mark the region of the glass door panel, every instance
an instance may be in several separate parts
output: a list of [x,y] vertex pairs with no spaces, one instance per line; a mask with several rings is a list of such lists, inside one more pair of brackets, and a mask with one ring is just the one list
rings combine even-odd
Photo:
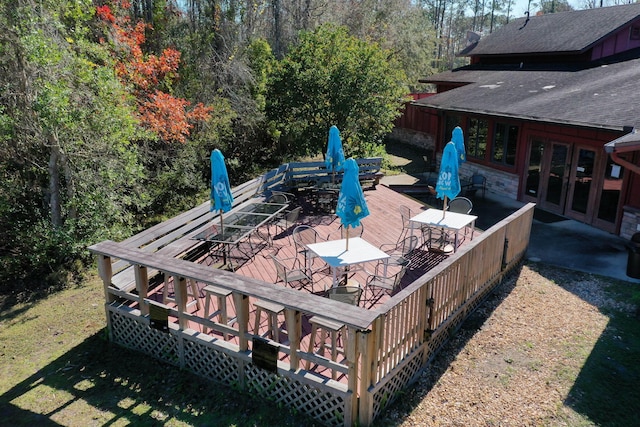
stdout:
[[571,174],[573,189],[570,210],[574,212],[586,215],[589,205],[589,199],[592,186],[595,157],[595,151],[582,148],[577,152],[577,158],[575,162],[575,171]]
[[569,146],[565,144],[553,143],[549,160],[549,170],[544,201],[543,205],[545,209],[559,212],[563,212],[566,195],[567,169]]
[[530,199],[535,202],[537,201],[540,190],[540,181],[542,174],[542,161],[544,150],[544,141],[538,140],[533,140],[531,144],[529,159],[529,163],[525,186],[525,198]]
[[599,205],[597,215],[597,219],[614,224],[617,218],[618,205],[619,203],[623,180],[624,168],[614,163],[609,155],[607,161],[602,191],[600,197]]

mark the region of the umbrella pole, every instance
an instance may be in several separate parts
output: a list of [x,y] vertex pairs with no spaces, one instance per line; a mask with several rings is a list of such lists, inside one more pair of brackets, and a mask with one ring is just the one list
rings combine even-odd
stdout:
[[[348,284],[348,274],[349,266],[346,266],[345,269],[344,282],[346,287]],[[346,229],[346,249],[348,252],[349,234],[349,227],[347,224]]]
[[349,235],[349,227],[347,224],[346,229],[346,249],[348,252]]
[[[223,215],[223,210],[221,209],[219,210],[220,220],[220,233],[219,233],[222,239],[224,239]],[[227,258],[228,260],[227,253],[227,245],[223,250],[223,262],[224,268],[227,268]]]
[[445,194],[444,198],[443,207],[443,219],[444,219],[447,207],[447,197]]

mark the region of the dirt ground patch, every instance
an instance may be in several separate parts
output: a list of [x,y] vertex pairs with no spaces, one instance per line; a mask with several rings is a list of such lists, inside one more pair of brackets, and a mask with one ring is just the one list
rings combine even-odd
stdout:
[[577,379],[596,345],[606,332],[610,319],[602,311],[619,310],[632,316],[633,306],[619,303],[610,298],[605,290],[608,281],[591,275],[556,269],[549,269],[534,264],[534,268],[527,266],[500,286],[489,298],[462,326],[460,330],[447,344],[417,382],[375,425],[383,426],[557,426],[596,425],[582,412],[573,409],[581,394],[573,389]]

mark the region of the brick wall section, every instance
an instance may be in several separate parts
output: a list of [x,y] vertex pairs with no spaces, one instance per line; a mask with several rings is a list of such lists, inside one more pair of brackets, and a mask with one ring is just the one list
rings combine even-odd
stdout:
[[638,232],[638,228],[637,228],[640,223],[640,210],[631,207],[625,206],[624,208],[623,217],[621,222],[620,235],[622,238],[630,240],[633,235]]
[[462,164],[459,171],[460,177],[463,179],[470,179],[473,174],[477,173],[486,177],[486,191],[498,195],[516,200],[518,195],[518,175],[483,167],[473,163],[467,162]]

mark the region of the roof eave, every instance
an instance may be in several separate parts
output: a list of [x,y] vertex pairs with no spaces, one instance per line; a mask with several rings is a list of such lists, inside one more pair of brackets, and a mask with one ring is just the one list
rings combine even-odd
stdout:
[[628,128],[625,126],[617,126],[602,124],[596,124],[581,122],[570,120],[563,120],[533,116],[529,115],[515,114],[485,110],[471,109],[455,107],[449,107],[445,108],[432,104],[419,103],[418,101],[412,101],[411,104],[420,107],[432,108],[437,110],[469,114],[474,114],[528,121],[533,121],[541,123],[554,124],[560,124],[569,126],[584,127],[601,130],[622,131]]
[[605,151],[608,153],[623,153],[636,151],[640,151],[640,132],[639,134],[635,128],[633,131],[604,145]]

